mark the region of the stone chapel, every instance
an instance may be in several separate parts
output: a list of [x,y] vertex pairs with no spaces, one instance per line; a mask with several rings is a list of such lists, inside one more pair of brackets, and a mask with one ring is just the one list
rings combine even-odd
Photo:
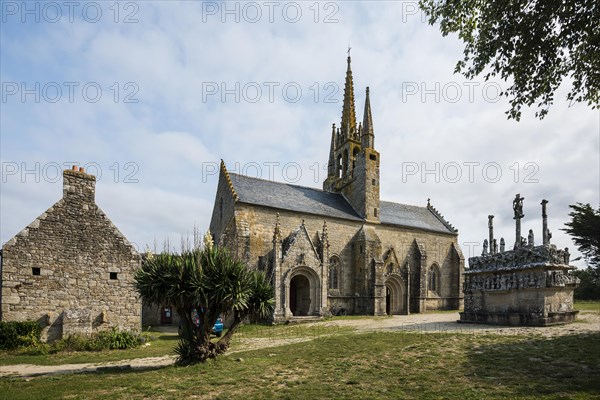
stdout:
[[276,302],[273,322],[282,322],[305,316],[324,316],[334,314],[379,315],[419,313],[427,310],[460,309],[463,303],[462,286],[464,259],[458,243],[458,232],[428,201],[426,206],[415,206],[380,200],[380,155],[375,146],[375,134],[370,102],[369,88],[367,86],[362,125],[356,121],[351,60],[348,56],[341,124],[338,128],[334,123],[331,133],[328,172],[322,190],[261,179],[230,173],[222,161],[210,227],[210,231],[217,245],[227,247],[233,254],[253,267],[267,272],[272,276]]

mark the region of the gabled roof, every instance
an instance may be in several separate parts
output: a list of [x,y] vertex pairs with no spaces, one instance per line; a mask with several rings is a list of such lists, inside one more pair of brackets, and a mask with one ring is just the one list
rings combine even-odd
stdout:
[[[237,174],[229,173],[233,188],[238,196],[239,202],[285,210],[357,221],[364,221],[341,194],[328,192],[318,189],[260,179]],[[384,224],[414,228],[444,233],[457,233],[444,223],[427,207],[421,207],[381,201],[380,206],[380,222]]]
[[382,201],[380,203],[380,221],[385,224],[405,226],[439,232],[450,233],[456,233],[451,229],[427,207],[422,207]]
[[249,177],[232,173],[229,173],[233,187],[238,196],[240,202],[305,213],[362,221],[362,219],[354,210],[341,194],[322,191],[317,189]]

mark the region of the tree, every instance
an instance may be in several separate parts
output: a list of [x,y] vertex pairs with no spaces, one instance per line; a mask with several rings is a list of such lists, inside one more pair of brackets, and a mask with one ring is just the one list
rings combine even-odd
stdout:
[[[179,364],[186,364],[205,361],[225,352],[229,346],[232,336],[245,318],[252,315],[265,318],[272,314],[274,301],[271,283],[264,273],[257,271],[252,271],[242,262],[233,258],[225,249],[213,246],[209,243],[203,250],[197,249],[184,251],[180,254],[164,253],[147,257],[145,261],[135,275],[136,287],[145,303],[160,306],[169,303],[181,317],[182,335],[176,350]],[[210,340],[211,330],[218,317],[227,313],[233,314],[233,323],[217,343]],[[198,327],[194,322],[196,312],[199,318]]]
[[573,210],[569,215],[572,220],[564,224],[568,227],[561,229],[573,237],[573,240],[582,254],[588,266],[586,270],[575,271],[576,276],[580,278],[581,282],[575,293],[576,299],[600,299],[600,206],[597,211],[593,209],[590,204],[578,203],[569,207]]
[[486,81],[493,77],[498,76],[505,81],[512,78],[512,85],[501,94],[510,98],[511,108],[506,112],[509,118],[520,119],[522,105],[530,106],[537,102],[536,117],[543,119],[554,100],[554,93],[566,77],[572,81],[572,87],[566,98],[571,102],[586,102],[593,109],[600,107],[600,3],[596,0],[507,0],[503,1],[489,0],[419,0],[420,7],[428,17],[431,25],[439,22],[443,37],[454,32],[465,44],[462,60],[457,62],[455,71],[470,79],[483,73]]
[[594,267],[598,267],[600,263],[600,206],[597,211],[593,209],[590,204],[577,203],[577,204],[568,206],[573,210],[569,215],[572,221],[565,223],[566,228],[561,229],[573,237],[573,240],[578,247],[578,249],[584,256],[587,264]]

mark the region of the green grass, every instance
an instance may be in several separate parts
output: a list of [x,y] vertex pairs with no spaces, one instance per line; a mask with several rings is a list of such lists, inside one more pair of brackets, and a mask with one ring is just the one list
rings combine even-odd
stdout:
[[[272,338],[283,339],[306,338],[312,339],[331,335],[351,332],[353,329],[349,327],[325,326],[321,324],[307,324],[271,325],[249,324],[241,326],[233,336],[234,339]],[[345,318],[343,317],[335,317],[338,318]]]
[[[126,350],[63,352],[45,355],[31,355],[24,351],[0,351],[0,365],[30,364],[43,365],[53,365],[83,363],[97,363],[130,359],[171,355],[175,355],[174,349],[177,344],[178,338],[177,333],[169,333],[149,332],[156,339],[149,341],[150,345]],[[234,336],[231,345],[231,351],[242,350],[250,344],[260,340],[262,344],[267,344],[271,341],[281,343],[287,340],[302,339],[311,339],[350,332],[353,328],[329,327],[314,325],[280,325],[276,326],[251,324],[240,327]]]
[[600,334],[564,336],[550,339],[494,335],[444,334],[426,334],[402,332],[378,332],[366,334],[341,334],[321,337],[311,341],[278,347],[237,353],[204,364],[187,367],[168,367],[154,370],[53,376],[37,378],[27,381],[20,379],[0,379],[0,397],[15,399],[48,398],[91,399],[186,399],[190,398],[237,399],[393,398],[418,399],[426,398],[473,399],[487,398],[580,399],[600,396],[600,365]]
[[164,333],[152,332],[155,339],[149,342],[149,346],[141,346],[133,349],[119,350],[68,352],[61,352],[53,354],[43,355],[30,355],[23,351],[0,352],[0,365],[28,364],[47,365],[55,365],[75,363],[96,363],[128,359],[150,357],[163,356],[169,354],[175,354],[173,350],[177,342],[177,335],[174,333]]
[[574,309],[582,311],[596,311],[596,312],[600,313],[600,301],[575,301],[574,304]]

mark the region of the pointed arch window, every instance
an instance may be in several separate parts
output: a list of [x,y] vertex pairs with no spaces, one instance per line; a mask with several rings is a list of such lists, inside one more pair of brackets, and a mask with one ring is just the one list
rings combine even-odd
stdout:
[[336,256],[335,256],[330,259],[329,270],[329,283],[328,285],[329,289],[339,289],[340,278],[341,268],[341,263],[340,259]]
[[439,267],[435,264],[433,264],[430,269],[428,278],[429,290],[433,291],[434,292],[439,292],[440,286],[440,274]]
[[356,147],[353,149],[352,156],[352,170],[353,168],[353,171],[356,166],[356,159],[358,155],[359,151],[359,149],[360,148]]
[[342,174],[344,177],[348,173],[349,167],[348,169],[349,156],[348,149],[345,149],[343,152],[343,156],[342,160],[343,170]]

